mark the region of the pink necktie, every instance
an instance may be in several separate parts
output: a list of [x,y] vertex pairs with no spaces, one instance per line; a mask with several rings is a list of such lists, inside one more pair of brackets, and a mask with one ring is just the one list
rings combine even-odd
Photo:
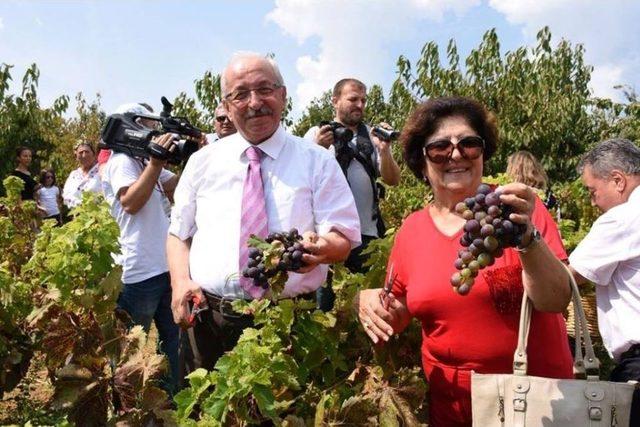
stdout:
[[242,277],[242,270],[247,266],[249,249],[248,251],[247,241],[251,234],[264,238],[268,235],[268,225],[261,172],[260,161],[262,151],[255,146],[251,146],[245,151],[249,161],[248,171],[244,183],[241,213],[239,265],[240,279],[239,283],[243,290],[249,294],[252,298],[261,298],[265,291],[262,287],[254,285],[253,279]]

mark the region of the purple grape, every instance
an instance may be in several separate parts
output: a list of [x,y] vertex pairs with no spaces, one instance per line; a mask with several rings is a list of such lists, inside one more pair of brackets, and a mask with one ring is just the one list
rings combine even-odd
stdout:
[[468,221],[467,221],[464,226],[464,230],[468,232],[472,233],[476,232],[480,230],[480,225],[478,221],[473,219]]
[[455,268],[458,270],[462,270],[465,266],[464,262],[459,258],[458,257],[454,263]]
[[486,237],[490,236],[494,234],[495,230],[493,226],[489,224],[482,226],[480,233],[482,237]]
[[484,205],[485,203],[485,195],[481,193],[478,193],[475,197],[476,204],[477,203],[481,205]]
[[491,187],[487,184],[483,183],[481,184],[480,184],[476,191],[478,193],[485,195],[487,195],[492,192]]
[[466,199],[465,200],[464,202],[469,209],[473,209],[476,203],[475,202],[475,198],[471,197]]
[[490,215],[494,217],[496,217],[500,216],[502,212],[498,206],[493,205],[488,207],[487,212]]
[[498,195],[495,193],[489,193],[485,198],[485,204],[490,207],[495,206],[497,207],[500,203],[500,199]]

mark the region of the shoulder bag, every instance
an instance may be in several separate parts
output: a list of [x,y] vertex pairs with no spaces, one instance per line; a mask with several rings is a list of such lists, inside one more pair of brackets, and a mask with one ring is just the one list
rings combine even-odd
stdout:
[[519,325],[518,344],[514,355],[513,374],[481,374],[472,372],[471,386],[473,426],[482,427],[525,427],[538,426],[551,427],[555,426],[570,427],[613,426],[628,427],[632,397],[637,382],[619,383],[599,380],[599,361],[595,355],[577,285],[571,273],[568,269],[572,289],[572,303],[576,314],[574,318],[576,335],[574,366],[574,375],[587,379],[554,379],[527,375],[527,343],[533,304],[524,292]]

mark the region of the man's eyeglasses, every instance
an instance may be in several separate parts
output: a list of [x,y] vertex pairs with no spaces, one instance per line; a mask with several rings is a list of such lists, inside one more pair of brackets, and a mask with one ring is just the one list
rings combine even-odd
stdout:
[[216,121],[221,124],[225,122],[225,121],[229,121],[231,120],[227,117],[229,116],[219,116],[215,118]]
[[229,93],[230,94],[225,95],[225,100],[239,104],[243,104],[249,101],[251,94],[251,92],[255,92],[260,98],[264,98],[272,95],[276,89],[283,87],[283,85],[279,84],[270,84],[251,89],[238,89]]
[[458,140],[455,144],[450,140],[445,139],[433,141],[425,145],[424,150],[425,154],[431,162],[439,164],[445,163],[447,161],[451,158],[454,148],[457,148],[463,158],[470,160],[476,159],[482,155],[485,147],[485,142],[480,136],[469,136]]

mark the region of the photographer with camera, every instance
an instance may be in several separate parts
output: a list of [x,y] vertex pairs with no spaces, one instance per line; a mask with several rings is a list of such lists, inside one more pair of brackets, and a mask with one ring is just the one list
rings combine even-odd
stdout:
[[[352,272],[364,272],[363,265],[365,258],[360,254],[370,241],[383,236],[385,230],[379,209],[379,202],[384,188],[377,183],[377,178],[381,177],[383,182],[388,185],[398,185],[400,178],[400,170],[391,153],[392,139],[397,138],[398,133],[384,128],[371,128],[363,123],[366,100],[366,87],[360,80],[348,78],[337,81],[333,89],[332,102],[335,112],[334,122],[328,123],[324,122],[319,126],[312,127],[303,137],[333,151],[347,179],[355,200],[361,226],[362,245],[352,251],[345,264]],[[324,288],[320,292],[332,292]]]
[[121,141],[129,141],[121,136],[134,127],[136,132],[155,135],[159,122],[146,117],[152,113],[140,104],[127,104],[122,106],[109,118],[102,135],[107,148],[113,151],[103,170],[102,185],[105,197],[120,228],[119,240],[121,251],[118,262],[122,267],[122,289],[118,299],[118,307],[129,314],[134,324],[142,325],[147,332],[153,320],[158,330],[162,352],[168,356],[171,373],[171,389],[176,386],[178,378],[178,354],[179,330],[173,321],[171,306],[171,289],[166,256],[165,244],[169,226],[169,220],[163,205],[165,197],[171,198],[178,181],[178,176],[164,168],[168,161],[158,154],[166,150],[171,153],[175,151],[175,133],[166,133],[150,137],[151,141],[158,150],[156,155],[147,154],[145,150],[136,150]]

